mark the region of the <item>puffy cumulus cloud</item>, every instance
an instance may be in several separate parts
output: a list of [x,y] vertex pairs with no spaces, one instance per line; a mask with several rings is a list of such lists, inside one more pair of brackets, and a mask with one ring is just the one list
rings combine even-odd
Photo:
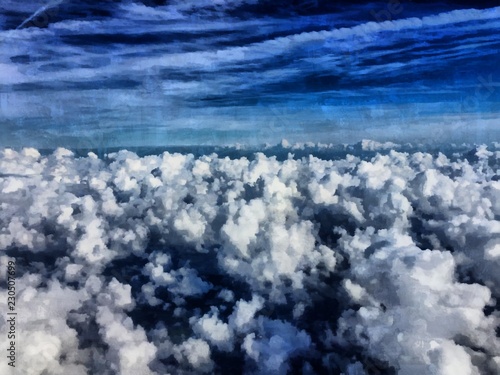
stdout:
[[[485,317],[483,310],[491,299],[490,289],[477,284],[462,284],[454,281],[455,261],[450,253],[436,250],[423,250],[413,247],[397,247],[387,244],[374,252],[368,261],[362,263],[356,271],[355,283],[351,281],[345,283],[345,287],[356,303],[363,305],[357,311],[347,310],[339,321],[341,337],[352,335],[362,345],[366,345],[371,355],[388,362],[403,373],[408,373],[407,366],[420,366],[422,372],[429,371],[446,356],[451,344],[468,342],[468,345],[488,346],[494,351],[498,350],[498,344],[492,334],[498,322],[492,317]],[[468,373],[482,373],[471,361],[468,354],[464,351],[467,367],[476,370]],[[442,358],[431,353],[439,352],[437,342],[443,342],[443,351],[439,354]],[[453,367],[448,367],[440,374],[455,374]],[[375,282],[373,278],[376,274],[380,275]],[[465,350],[458,345],[460,353]],[[377,352],[383,347],[383,354]]]
[[[42,278],[38,275],[25,273],[22,277],[18,277],[15,284],[16,298],[15,333],[14,340],[17,344],[16,365],[24,364],[23,373],[32,375],[45,373],[62,374],[73,373],[79,375],[87,374],[87,365],[90,359],[88,350],[79,348],[78,333],[67,323],[66,318],[71,310],[78,308],[86,297],[85,290],[76,291],[69,287],[61,285],[57,280],[50,281],[45,287],[41,285]],[[11,325],[6,320],[13,317],[5,314],[2,318],[0,329],[2,336],[6,337]],[[11,373],[11,368],[4,359],[0,363],[0,372],[7,374]],[[0,347],[6,354],[11,340],[3,340]],[[6,301],[0,301],[0,308],[5,312],[9,311]]]
[[179,362],[186,361],[195,369],[203,373],[210,372],[213,368],[213,363],[210,356],[211,356],[210,346],[208,345],[206,341],[200,339],[190,338],[174,349],[176,358]]
[[233,326],[239,331],[245,331],[247,327],[254,323],[254,317],[257,311],[262,309],[264,301],[262,297],[254,295],[251,301],[248,302],[243,300],[236,302],[235,307],[233,313],[230,317],[231,326]]
[[110,308],[105,306],[97,308],[96,323],[100,326],[99,331],[102,336],[103,340],[109,347],[106,353],[106,360],[109,361],[111,367],[116,370],[121,374],[154,374],[149,370],[148,365],[155,357],[156,353],[156,348],[152,343],[148,342],[145,332],[141,327],[135,327],[130,317],[125,316],[123,313],[113,313]]
[[294,326],[289,323],[278,320],[273,320],[262,318],[259,321],[260,328],[257,335],[253,333],[248,334],[245,338],[242,346],[247,356],[253,360],[257,366],[259,373],[270,374],[286,374],[290,368],[288,363],[288,359],[294,356],[305,354],[313,350],[311,339],[305,331],[298,331]]
[[[499,312],[500,218],[499,146],[452,147],[434,150],[365,141],[339,150],[331,146],[283,145],[252,154],[244,149],[224,150],[228,156],[171,153],[143,156],[124,150],[100,158],[92,152],[82,158],[63,148],[44,155],[34,149],[0,150],[0,287],[6,289],[7,261],[16,259],[18,325],[18,362],[26,374],[86,374],[241,373],[284,374],[289,372],[346,374],[379,372],[383,373],[492,374],[500,372]],[[0,317],[0,335],[5,336],[9,327],[5,316]],[[7,365],[0,361],[0,372],[8,373]],[[8,343],[3,339],[0,349],[5,351]],[[4,299],[0,309],[8,309]]]
[[[217,311],[214,313],[205,315],[198,320],[193,328],[194,332],[198,334],[216,346],[219,350],[229,351],[233,351],[233,332],[231,328],[228,324],[221,321],[218,317]],[[249,319],[253,319],[252,315]]]

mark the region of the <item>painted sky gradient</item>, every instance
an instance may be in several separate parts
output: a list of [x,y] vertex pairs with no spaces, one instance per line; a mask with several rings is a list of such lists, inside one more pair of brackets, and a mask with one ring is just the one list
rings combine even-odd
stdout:
[[495,1],[476,3],[383,2],[369,3],[238,1],[217,1],[213,0],[156,2],[110,1],[32,1],[28,4],[1,0],[0,9],[0,147],[20,146],[87,148],[241,143],[246,144],[277,143],[283,138],[297,142],[353,143],[366,138],[382,141],[409,142],[482,142],[500,139],[500,71],[498,55],[500,44],[500,10]]

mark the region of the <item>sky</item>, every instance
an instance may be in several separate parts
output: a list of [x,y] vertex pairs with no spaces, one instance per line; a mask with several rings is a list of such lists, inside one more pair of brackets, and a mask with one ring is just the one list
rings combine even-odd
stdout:
[[500,140],[500,71],[498,55],[500,44],[500,2],[495,0],[474,2],[387,1],[373,2],[221,0],[171,1],[29,1],[0,0],[0,147],[85,148],[188,145],[276,144],[284,139],[294,142],[353,143],[365,139],[406,143],[488,142]]

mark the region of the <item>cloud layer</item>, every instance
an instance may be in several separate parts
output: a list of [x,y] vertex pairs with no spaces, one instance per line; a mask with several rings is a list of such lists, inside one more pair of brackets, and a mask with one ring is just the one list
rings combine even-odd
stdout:
[[[327,136],[329,141],[356,142],[377,132],[382,140],[407,141],[427,131],[421,128],[436,122],[443,134],[439,141],[455,133],[453,126],[462,126],[460,138],[485,142],[493,130],[488,121],[498,116],[499,74],[496,62],[500,8],[474,9],[455,9],[447,4],[430,6],[403,3],[393,9],[386,2],[363,5],[355,4],[334,7],[322,3],[271,6],[268,2],[242,1],[208,1],[176,2],[155,6],[147,2],[67,2],[31,3],[30,7],[22,8],[14,2],[2,2],[4,21],[0,34],[2,50],[0,61],[1,125],[7,135],[2,145],[47,147],[56,135],[58,146],[81,147],[80,138],[109,137],[119,146],[179,144],[261,143],[271,135],[273,143],[284,137],[317,141]],[[143,132],[140,141],[134,129]],[[275,123],[285,124],[281,130]]]
[[[424,152],[396,145],[368,141],[344,149],[341,156],[325,146],[283,144],[270,150],[283,157],[232,150],[232,156],[170,153],[142,156],[124,150],[99,159],[93,152],[82,158],[63,148],[43,156],[36,149],[2,150],[0,156],[0,237],[2,281],[10,259],[17,261],[18,337],[18,363],[25,374],[185,374],[230,371],[234,373],[285,374],[292,369],[306,373],[360,374],[381,373],[494,374],[500,371],[500,343],[498,339],[499,243],[500,187],[497,176],[500,152],[497,145],[450,149],[445,152]],[[6,336],[7,325],[4,316],[0,317],[0,335]],[[9,373],[5,362],[0,361],[1,373]],[[295,157],[303,151],[310,156]],[[0,347],[5,352],[5,339]]]

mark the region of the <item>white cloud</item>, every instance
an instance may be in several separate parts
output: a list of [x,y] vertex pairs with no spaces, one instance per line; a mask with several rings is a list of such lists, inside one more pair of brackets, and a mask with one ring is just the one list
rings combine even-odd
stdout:
[[204,340],[198,339],[190,338],[174,349],[176,353],[176,357],[181,362],[184,358],[194,369],[204,373],[206,373],[211,371],[213,367],[213,363],[211,359],[211,354],[210,347]]
[[[285,161],[260,153],[247,158],[237,154],[247,150],[231,150],[233,157],[166,153],[141,157],[124,150],[100,160],[94,153],[82,158],[62,148],[44,156],[34,149],[0,151],[0,235],[2,279],[9,259],[18,261],[17,312],[23,318],[18,335],[29,342],[17,347],[26,374],[102,373],[141,374],[188,372],[212,372],[237,361],[245,373],[288,373],[292,364],[300,363],[302,369],[335,367],[346,373],[368,368],[371,361],[404,374],[431,371],[441,374],[467,373],[480,374],[498,370],[500,343],[494,332],[500,322],[496,302],[498,295],[500,189],[497,177],[499,146],[453,147],[429,153],[412,146],[397,146],[398,151],[372,141],[342,148],[344,156],[334,146],[289,145],[279,150],[321,152],[324,158],[289,156]],[[6,335],[8,327],[5,318],[0,319],[0,335]],[[357,353],[354,358],[338,353]],[[8,308],[4,299],[0,309]],[[0,371],[7,371],[2,361]]]

